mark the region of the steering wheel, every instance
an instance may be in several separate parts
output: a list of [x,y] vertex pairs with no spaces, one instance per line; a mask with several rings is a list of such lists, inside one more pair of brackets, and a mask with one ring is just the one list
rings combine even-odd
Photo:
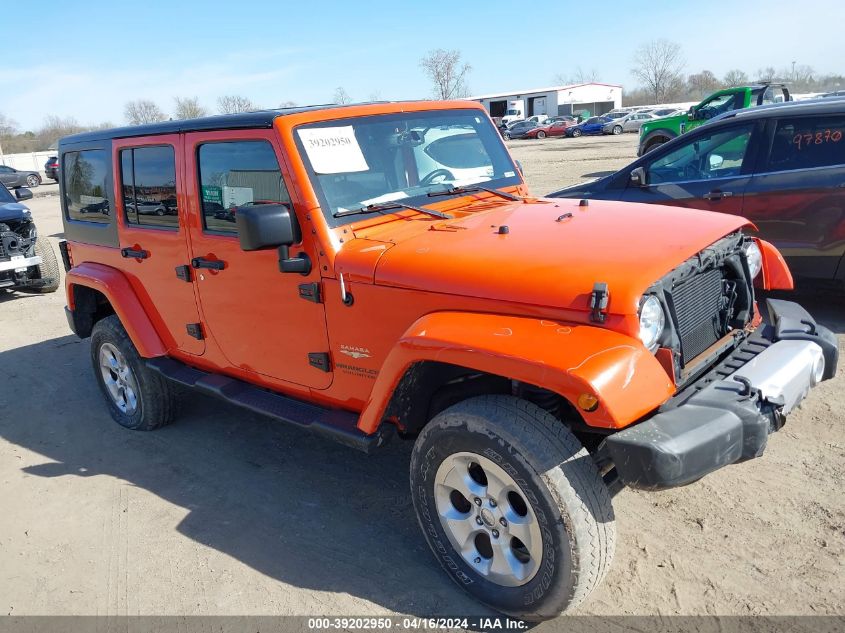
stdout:
[[447,180],[455,181],[454,175],[447,169],[438,168],[431,172],[421,179],[419,184],[422,186],[428,186],[434,184],[435,178],[441,177]]

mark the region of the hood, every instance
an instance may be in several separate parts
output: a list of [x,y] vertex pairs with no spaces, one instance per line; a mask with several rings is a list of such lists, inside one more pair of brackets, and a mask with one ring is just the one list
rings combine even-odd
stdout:
[[[392,244],[378,258],[373,277],[375,284],[565,309],[587,311],[590,294],[596,282],[607,282],[610,295],[609,312],[616,314],[636,314],[642,293],[669,271],[722,237],[749,223],[742,217],[666,206],[592,200],[583,208],[577,200],[557,199],[548,202],[506,203],[461,218],[431,223],[415,222],[419,230],[395,232],[395,221],[367,230],[366,239]],[[507,226],[507,232],[499,234],[500,226]]]
[[11,221],[17,221],[26,218],[27,220],[30,213],[28,207],[20,203],[14,202],[8,202],[10,203],[0,204],[0,222]]

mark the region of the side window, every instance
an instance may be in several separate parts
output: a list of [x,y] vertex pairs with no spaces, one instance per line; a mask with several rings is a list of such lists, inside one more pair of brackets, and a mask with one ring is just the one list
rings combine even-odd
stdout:
[[797,118],[779,120],[775,132],[765,171],[781,171],[814,168],[845,164],[845,115]]
[[107,188],[108,172],[108,153],[104,150],[84,150],[68,152],[63,155],[61,172],[64,184],[67,218],[73,220],[105,224],[110,222],[110,213]]
[[201,200],[204,228],[209,231],[236,233],[235,217],[239,208],[249,205],[280,203],[290,205],[290,198],[282,178],[278,162],[272,147],[267,141],[237,141],[233,142],[217,142],[200,145],[198,152],[199,179],[201,188]]
[[740,174],[746,156],[753,125],[744,125],[720,132],[694,138],[655,161],[647,169],[647,184],[657,184],[700,180],[736,176]]
[[173,147],[169,146],[154,146],[125,149],[120,152],[121,174],[121,190],[127,223],[132,224],[172,228],[178,227],[178,213],[176,191],[175,155]]

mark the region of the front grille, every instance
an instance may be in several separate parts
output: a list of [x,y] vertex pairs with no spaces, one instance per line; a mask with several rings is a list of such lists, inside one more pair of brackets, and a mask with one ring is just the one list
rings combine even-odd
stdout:
[[723,280],[721,270],[715,268],[698,274],[671,290],[669,295],[677,326],[677,331],[680,341],[681,361],[684,366],[724,336],[721,314],[723,303]]

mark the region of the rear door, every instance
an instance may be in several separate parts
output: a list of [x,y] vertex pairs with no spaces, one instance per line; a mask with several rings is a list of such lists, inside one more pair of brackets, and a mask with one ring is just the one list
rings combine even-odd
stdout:
[[[321,280],[317,265],[309,275],[279,272],[279,252],[275,249],[246,252],[241,249],[236,224],[238,209],[248,205],[279,203],[294,207],[283,172],[283,154],[273,130],[240,130],[185,134],[185,156],[188,175],[188,189],[192,206],[191,240],[192,256],[200,267],[195,269],[205,332],[213,338],[230,364],[244,371],[317,389],[327,388],[333,382],[329,366],[320,365],[320,355],[329,351],[324,305],[303,297],[302,291]],[[304,231],[303,244],[292,249],[293,256],[303,251],[314,263],[318,261],[316,241],[309,231]]]
[[845,114],[787,117],[769,123],[769,138],[755,174],[752,178],[746,192],[745,215],[757,225],[763,238],[773,242],[788,260],[793,272],[801,276],[829,279],[834,277],[845,252],[845,137]]
[[[180,140],[178,134],[115,140],[114,152],[120,243],[124,271],[145,305],[150,307],[150,315],[158,332],[163,334],[169,350],[177,349],[192,355],[203,355],[206,346],[196,330],[200,320],[192,276],[176,276],[190,260],[188,253],[184,189],[181,185],[183,168],[179,159]],[[137,209],[166,208],[167,213],[139,213]]]
[[670,146],[662,147],[648,154],[648,160],[642,163],[646,173],[646,182],[644,186],[628,185],[624,195],[626,201],[666,204],[741,215],[743,208],[743,197],[752,172],[754,147],[752,143],[756,127],[754,123],[747,123],[688,136]]

